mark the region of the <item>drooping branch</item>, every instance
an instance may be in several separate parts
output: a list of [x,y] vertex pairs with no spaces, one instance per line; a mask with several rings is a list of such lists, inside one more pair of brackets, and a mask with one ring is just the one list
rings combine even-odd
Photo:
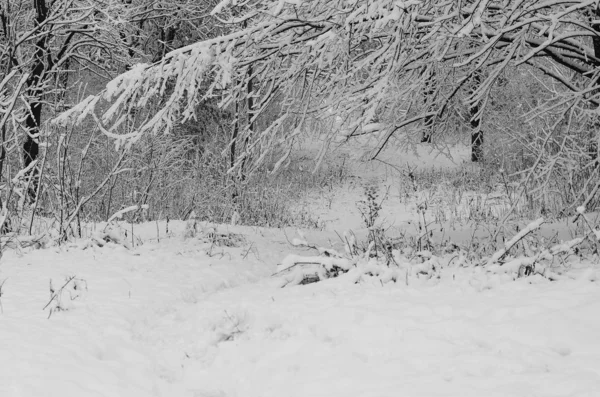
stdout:
[[[499,75],[509,67],[533,66],[569,89],[572,95],[587,95],[581,87],[547,67],[549,61],[585,78],[592,76],[600,59],[588,42],[598,39],[598,31],[585,15],[597,4],[596,0],[546,1],[542,2],[507,0],[501,8],[497,2],[482,1],[440,2],[429,0],[401,4],[390,0],[357,1],[350,3],[340,0],[291,3],[277,1],[250,1],[239,8],[228,1],[221,2],[213,12],[221,21],[239,25],[246,20],[247,26],[230,33],[182,47],[167,54],[157,63],[136,66],[116,79],[99,96],[89,99],[57,119],[58,123],[82,119],[91,112],[101,112],[103,122],[116,124],[130,109],[144,107],[155,95],[164,96],[164,104],[155,115],[117,139],[134,143],[144,134],[167,131],[177,122],[192,117],[198,103],[210,97],[219,97],[222,107],[241,101],[252,102],[252,120],[271,109],[270,87],[276,87],[281,109],[280,116],[259,132],[251,121],[242,123],[234,138],[238,145],[253,136],[236,161],[232,161],[233,167],[242,166],[251,152],[258,160],[276,146],[289,146],[298,130],[288,125],[303,125],[292,120],[308,117],[323,119],[335,115],[341,122],[335,124],[330,137],[341,133],[347,136],[365,133],[381,133],[375,155],[379,153],[392,136],[406,126],[421,120],[430,121],[445,114],[451,101],[462,100],[471,111],[471,123],[480,123],[486,110],[485,104]],[[380,117],[391,104],[413,104],[416,91],[430,98],[439,98],[439,106],[421,106],[417,113],[401,112],[390,117]],[[418,76],[417,72],[433,62],[458,78],[436,82]],[[482,77],[473,90],[463,91],[464,83],[475,75]],[[310,75],[315,85],[307,96],[303,82]],[[96,106],[104,99],[111,103],[106,111]],[[370,128],[377,123],[382,128]]]

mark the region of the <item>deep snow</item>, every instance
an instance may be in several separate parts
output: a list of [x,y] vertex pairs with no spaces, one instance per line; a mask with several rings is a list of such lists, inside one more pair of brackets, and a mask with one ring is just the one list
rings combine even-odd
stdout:
[[[238,247],[216,247],[200,237],[184,238],[185,222],[171,222],[166,236],[166,223],[157,224],[135,225],[134,233],[144,242],[130,249],[111,243],[101,248],[83,241],[42,250],[6,251],[0,262],[1,303],[0,326],[0,397],[74,396],[307,397],[464,396],[600,396],[600,293],[597,262],[570,257],[570,270],[563,279],[553,282],[539,276],[516,279],[514,274],[493,274],[480,267],[460,267],[445,257],[446,266],[432,278],[412,274],[396,283],[366,282],[354,285],[347,276],[312,284],[281,288],[281,278],[272,275],[288,252],[313,256],[316,252],[289,245],[292,231],[221,225],[219,229],[244,236]],[[335,199],[349,201],[343,206],[337,205],[327,231],[305,231],[307,239],[326,245],[337,240],[334,219],[340,219],[339,227],[355,226],[342,212],[354,206],[351,195],[343,194]],[[77,277],[62,292],[59,311],[55,300],[43,309],[50,299],[50,279],[55,293],[72,275]],[[414,216],[409,210],[394,209],[399,218]]]

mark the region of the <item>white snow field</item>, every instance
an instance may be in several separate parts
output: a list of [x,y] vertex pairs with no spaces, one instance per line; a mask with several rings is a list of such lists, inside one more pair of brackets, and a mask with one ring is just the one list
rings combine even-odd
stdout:
[[[220,231],[233,233],[237,247],[216,246],[206,239],[206,232],[185,239],[185,222],[170,222],[168,236],[165,222],[135,225],[134,232],[139,239],[132,248],[110,242],[101,248],[85,239],[60,247],[6,251],[0,261],[0,304],[0,397],[164,396],[169,397],[385,397],[600,396],[600,291],[597,261],[571,256],[568,260],[569,270],[555,282],[538,275],[518,279],[514,273],[489,272],[483,267],[460,267],[461,260],[451,254],[437,259],[437,270],[432,276],[413,272],[416,262],[403,262],[396,282],[366,277],[358,285],[347,275],[307,285],[281,287],[282,277],[274,274],[286,254],[316,255],[315,251],[291,246],[287,241],[296,231],[234,226],[217,226]],[[322,232],[305,231],[307,239],[322,245],[337,245],[333,222]],[[50,284],[60,299],[51,300]]]

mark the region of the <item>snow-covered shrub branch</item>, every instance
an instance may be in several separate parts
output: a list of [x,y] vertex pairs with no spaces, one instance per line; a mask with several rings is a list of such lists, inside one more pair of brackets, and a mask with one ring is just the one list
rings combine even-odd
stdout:
[[[290,147],[301,132],[307,117],[326,118],[333,114],[340,120],[329,139],[340,133],[346,136],[374,134],[381,141],[373,156],[394,136],[424,119],[442,122],[448,117],[449,106],[462,96],[474,119],[481,119],[486,112],[489,95],[508,66],[532,65],[573,91],[574,99],[586,94],[586,100],[595,100],[589,89],[590,79],[579,85],[565,76],[560,69],[550,70],[545,60],[585,76],[590,75],[599,61],[588,40],[598,35],[589,22],[597,1],[549,2],[509,1],[501,6],[494,2],[401,2],[388,0],[364,1],[246,1],[243,6],[224,0],[213,11],[213,15],[239,28],[231,33],[185,46],[166,54],[160,62],[137,65],[111,82],[101,94],[87,99],[55,120],[61,124],[71,118],[81,120],[91,112],[99,112],[110,136],[129,144],[138,141],[143,134],[170,131],[176,122],[194,117],[195,108],[205,99],[218,95],[222,106],[252,98],[254,109],[247,109],[250,119],[236,139],[245,145],[239,151],[235,165],[240,166],[252,155],[254,168],[260,163],[266,152],[276,146]],[[115,130],[127,118],[123,116],[145,107],[155,95],[164,98],[157,112],[131,131],[117,134]],[[280,115],[261,131],[254,131],[252,123],[271,107],[276,100],[281,103]],[[110,103],[108,110],[97,107],[104,99]],[[418,92],[425,92],[426,106]]]
[[401,282],[407,285],[418,280],[429,280],[448,276],[448,270],[453,278],[456,274],[457,268],[466,268],[476,272],[492,275],[508,275],[514,279],[530,276],[540,276],[552,281],[560,279],[579,259],[582,252],[597,253],[600,232],[583,213],[583,206],[580,214],[590,232],[583,230],[584,235],[564,241],[557,240],[555,236],[549,240],[534,234],[546,221],[542,218],[531,222],[519,230],[498,249],[490,255],[485,253],[495,245],[489,240],[486,249],[482,250],[478,243],[474,241],[457,245],[450,240],[430,245],[431,250],[422,249],[416,241],[403,237],[401,243],[388,246],[376,247],[376,241],[370,241],[368,247],[359,247],[353,233],[344,233],[344,237],[339,236],[344,246],[344,251],[339,251],[333,248],[326,248],[310,243],[302,231],[298,231],[299,236],[287,242],[297,248],[305,248],[318,251],[318,255],[289,254],[277,265],[277,272],[273,275],[280,279],[283,286],[307,284],[334,278],[341,278],[347,282],[355,284],[369,282],[382,285],[391,282]]
[[[390,100],[390,87],[401,90],[393,98],[408,98],[417,86],[412,83],[404,87],[399,81],[399,75],[418,82],[424,79],[417,66],[427,64],[410,57],[411,43],[416,46],[421,40],[418,26],[412,23],[411,14],[388,1],[373,2],[368,8],[360,1],[351,6],[341,1],[336,4],[329,2],[300,2],[293,4],[282,2],[252,2],[246,5],[248,14],[244,17],[232,18],[231,22],[248,21],[247,27],[232,33],[177,49],[155,64],[140,64],[111,82],[100,95],[88,98],[58,118],[56,122],[63,123],[70,119],[81,121],[92,111],[102,112],[101,122],[107,125],[106,131],[111,137],[128,144],[138,141],[143,134],[169,131],[177,121],[194,117],[194,112],[199,103],[212,96],[220,96],[222,106],[251,97],[255,99],[255,107],[249,110],[255,121],[277,101],[281,103],[281,114],[262,131],[253,131],[249,122],[237,138],[238,142],[247,142],[237,159],[238,166],[253,153],[253,167],[259,165],[268,150],[278,145],[293,146],[294,138],[301,133],[308,117],[327,118],[334,114],[343,122],[330,137],[341,129],[347,135],[371,133],[387,128],[394,131],[401,127],[377,123],[378,114]],[[147,106],[156,94],[165,98],[157,112],[132,131],[117,135],[116,130],[126,119],[125,115]],[[111,105],[105,111],[97,106],[104,99]],[[225,12],[227,5],[221,4],[215,11]],[[400,35],[395,32],[405,24],[407,29]],[[410,119],[415,122],[426,116],[417,116]]]

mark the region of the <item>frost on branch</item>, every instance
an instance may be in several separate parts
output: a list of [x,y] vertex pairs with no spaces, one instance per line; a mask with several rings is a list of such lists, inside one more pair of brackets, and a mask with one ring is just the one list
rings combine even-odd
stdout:
[[[393,137],[406,144],[428,123],[435,123],[436,135],[458,133],[457,116],[465,105],[474,111],[473,118],[483,119],[491,93],[506,71],[526,67],[525,72],[543,75],[568,88],[563,101],[580,106],[582,114],[590,111],[585,105],[597,100],[600,92],[565,76],[572,72],[586,81],[592,81],[599,61],[590,39],[599,35],[590,24],[589,13],[598,1],[542,2],[533,7],[531,2],[512,0],[501,2],[460,2],[376,0],[304,0],[237,1],[223,0],[212,11],[211,16],[231,29],[228,34],[192,44],[170,52],[159,63],[138,65],[114,80],[104,91],[57,118],[56,123],[81,121],[88,114],[97,112],[106,134],[127,144],[136,143],[144,133],[168,133],[176,123],[192,118],[198,105],[208,98],[217,97],[222,107],[252,102],[252,109],[234,112],[240,127],[236,142],[245,142],[232,166],[255,169],[272,149],[281,148],[287,154],[313,120],[326,126],[326,144],[335,139],[366,135],[374,136],[378,144],[368,156],[374,158]],[[127,116],[145,108],[147,117],[133,127],[126,127]],[[551,109],[556,103],[542,100],[532,114]],[[259,128],[252,128],[257,120],[264,121]],[[562,92],[553,97],[563,98]]]
[[508,253],[511,248],[522,239],[527,235],[540,227],[544,222],[544,218],[540,218],[533,222],[532,222],[523,229],[518,233],[510,240],[506,242],[503,248],[499,250],[489,259],[488,264],[492,264],[497,262],[503,259]]
[[[226,35],[203,41],[172,51],[156,64],[140,64],[113,80],[102,93],[90,98],[55,119],[54,123],[80,122],[89,114],[98,113],[98,122],[104,124],[103,132],[125,144],[136,143],[144,133],[168,133],[176,123],[194,117],[196,106],[208,98],[218,97],[222,107],[254,98],[253,120],[274,109],[278,109],[275,117],[260,131],[254,131],[244,122],[237,142],[248,140],[236,164],[251,158],[255,168],[265,157],[265,152],[278,146],[292,147],[297,137],[306,127],[308,117],[317,120],[337,119],[327,139],[332,139],[341,131],[346,136],[363,133],[364,124],[366,133],[391,134],[400,127],[385,123],[376,122],[385,106],[413,96],[414,84],[399,84],[395,76],[404,76],[417,82],[423,80],[419,66],[427,64],[402,53],[410,42],[422,34],[413,22],[413,12],[418,11],[419,3],[411,2],[402,4],[390,1],[356,2],[336,1],[274,1],[248,1],[241,7],[237,2],[223,1],[212,11],[215,17],[234,23],[238,30]],[[128,114],[154,106],[156,110],[131,130],[124,130]],[[399,90],[392,101],[389,90]],[[400,26],[405,31],[401,36],[397,33]]]
[[[194,116],[195,108],[200,101],[213,95],[215,89],[223,89],[230,81],[233,60],[230,45],[237,35],[198,43],[172,52],[166,56],[162,62],[153,65],[139,64],[110,82],[100,94],[88,98],[78,105],[57,117],[54,122],[61,125],[70,122],[81,123],[86,116],[99,110],[96,106],[104,100],[110,104],[99,119],[100,123],[111,126],[104,130],[111,138],[119,139],[129,144],[134,143],[145,133],[169,132],[175,121],[188,119]],[[153,116],[141,124],[136,130],[119,135],[114,132],[126,119],[123,115],[151,105],[151,101],[157,97],[166,98],[164,102]],[[207,74],[211,74],[210,84],[205,86]]]
[[487,261],[486,271],[490,273],[501,274],[511,274],[520,277],[535,275],[540,275],[550,280],[558,280],[561,276],[553,267],[554,262],[564,263],[565,258],[572,255],[577,246],[584,242],[586,238],[581,237],[557,244],[547,249],[541,249],[535,255],[521,256],[504,261],[503,260],[508,254],[511,249],[528,234],[540,227],[543,222],[542,217],[528,225],[510,240]]

